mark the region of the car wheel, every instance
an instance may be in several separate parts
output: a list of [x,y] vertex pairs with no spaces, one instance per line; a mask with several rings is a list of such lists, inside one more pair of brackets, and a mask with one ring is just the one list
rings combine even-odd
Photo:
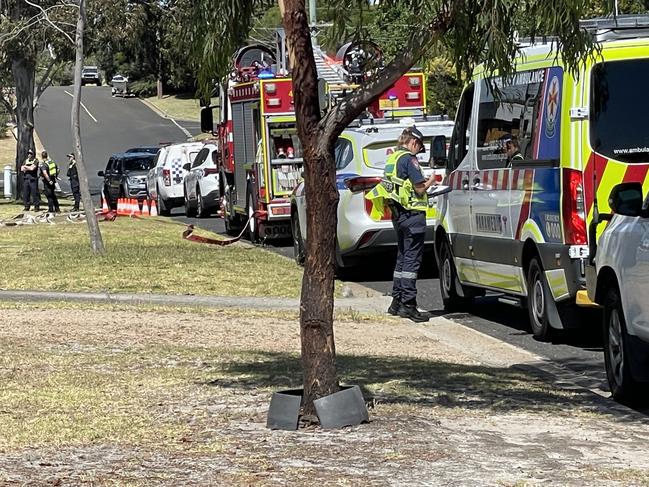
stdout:
[[542,267],[538,258],[536,257],[531,260],[528,270],[527,276],[528,296],[527,295],[528,312],[531,330],[535,338],[541,341],[548,341],[552,338],[553,330],[550,324],[548,312],[548,300],[554,298],[547,293],[547,287]]
[[629,340],[622,306],[618,290],[614,288],[609,290],[605,298],[603,318],[605,366],[608,383],[613,397],[616,401],[626,404],[634,404],[639,400],[641,392],[645,392],[643,387],[633,379],[628,358]]
[[194,206],[191,203],[189,199],[186,190],[184,193],[184,198],[185,216],[188,217],[195,217],[196,215],[196,210]]
[[252,187],[249,187],[247,203],[247,214],[248,218],[247,227],[247,231],[246,231],[248,239],[253,243],[259,243],[259,231],[257,219],[254,214],[257,209],[257,199],[255,196],[254,191],[252,191]]
[[449,243],[445,241],[441,244],[440,253],[439,275],[441,295],[445,310],[453,312],[463,310],[471,303],[471,299],[461,296],[458,292],[456,287],[457,277],[457,271],[453,259]]
[[197,201],[196,206],[196,213],[199,218],[203,218],[208,217],[210,212],[205,206],[203,198],[199,186],[196,186],[196,197]]
[[169,216],[170,214],[170,210],[166,201],[162,196],[160,192],[159,188],[157,188],[156,193],[157,206],[158,214],[161,216]]
[[299,218],[297,211],[297,207],[292,209],[292,235],[294,251],[294,258],[297,264],[302,266],[305,262],[306,255],[304,241],[301,234]]

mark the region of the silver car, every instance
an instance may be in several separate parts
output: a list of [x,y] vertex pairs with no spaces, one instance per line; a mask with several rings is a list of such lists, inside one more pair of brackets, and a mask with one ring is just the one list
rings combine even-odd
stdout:
[[[385,215],[382,220],[377,221],[370,218],[371,202],[365,199],[367,192],[380,182],[387,157],[396,147],[398,137],[407,126],[415,125],[426,137],[426,153],[422,153],[418,157],[426,175],[436,172],[441,183],[445,172],[445,165],[431,160],[431,144],[435,136],[444,136],[449,141],[453,128],[453,121],[437,118],[415,121],[409,117],[396,122],[378,122],[371,124],[366,123],[346,129],[339,138],[335,146],[335,153],[337,185],[339,193],[336,259],[338,268],[352,267],[358,264],[361,258],[378,251],[396,249],[396,235],[389,215]],[[304,262],[306,243],[308,232],[306,226],[306,206],[304,194],[304,183],[300,183],[294,190],[291,200],[291,217],[295,259],[300,264]],[[429,212],[426,244],[432,244],[434,237],[434,222],[435,208]]]

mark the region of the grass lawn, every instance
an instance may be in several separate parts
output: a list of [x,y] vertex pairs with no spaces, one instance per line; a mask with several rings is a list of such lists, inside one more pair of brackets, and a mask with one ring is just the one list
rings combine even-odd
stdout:
[[[180,120],[193,121],[200,121],[200,107],[199,100],[194,98],[188,94],[183,95],[167,95],[158,100],[157,96],[147,98],[145,100],[155,106],[169,117]],[[217,104],[218,99],[212,101]],[[216,120],[216,112],[215,117]]]
[[[297,297],[300,291],[302,270],[293,262],[275,254],[255,247],[239,244],[223,247],[205,245],[182,240],[181,234],[185,227],[161,218],[138,220],[122,217],[113,222],[100,223],[107,251],[106,257],[94,257],[90,253],[86,225],[82,223],[41,224],[16,227],[0,227],[0,250],[5,262],[4,271],[0,277],[0,288],[26,290],[136,292],[236,296],[262,296]],[[19,205],[0,203],[0,219],[21,213]]]

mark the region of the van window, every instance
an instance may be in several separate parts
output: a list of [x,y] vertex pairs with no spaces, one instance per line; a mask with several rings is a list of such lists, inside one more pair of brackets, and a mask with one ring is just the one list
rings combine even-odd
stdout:
[[606,157],[629,163],[649,163],[649,132],[646,125],[647,114],[649,113],[649,94],[646,87],[649,71],[649,59],[635,59],[599,63],[592,70],[592,81],[590,125],[590,138],[592,149]]
[[[383,141],[369,144],[363,148],[363,155],[366,164],[370,167],[378,169],[384,169],[388,157],[397,150],[398,140],[393,140],[389,141]],[[430,156],[427,152],[423,152],[416,155],[418,161],[421,166],[429,166]],[[432,137],[424,137],[424,145],[427,151],[429,151],[432,143]]]
[[466,155],[469,149],[470,137],[471,116],[473,107],[474,85],[470,84],[464,91],[462,95],[456,117],[456,121],[449,145],[448,169],[453,170],[459,165]]
[[510,166],[513,152],[507,153],[506,140],[513,140],[514,147],[518,146],[519,157],[521,161],[543,160],[552,161],[559,159],[560,146],[561,93],[563,73],[561,67],[553,67],[517,73],[512,79],[505,82],[500,77],[482,81],[478,114],[477,159],[479,169],[505,168]]
[[345,168],[353,159],[353,150],[352,143],[348,139],[342,138],[338,138],[336,142],[334,150],[335,158],[335,164],[337,170]]

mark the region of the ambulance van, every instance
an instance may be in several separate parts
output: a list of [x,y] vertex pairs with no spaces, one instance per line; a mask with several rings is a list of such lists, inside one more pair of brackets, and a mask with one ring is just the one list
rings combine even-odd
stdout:
[[579,325],[581,315],[575,305],[576,292],[585,288],[585,266],[588,253],[588,226],[592,218],[595,197],[601,212],[608,212],[608,197],[612,188],[620,182],[639,181],[649,190],[649,16],[619,16],[615,19],[597,19],[580,23],[600,42],[601,52],[582,61],[577,72],[573,74],[562,64],[554,43],[531,45],[522,49],[515,75],[505,81],[499,77],[487,78],[479,67],[461,97],[449,150],[446,182],[453,190],[439,198],[435,245],[439,268],[442,298],[447,309],[461,310],[474,298],[490,290],[500,293],[500,300],[527,308],[532,331],[538,339],[549,339],[553,330]]

